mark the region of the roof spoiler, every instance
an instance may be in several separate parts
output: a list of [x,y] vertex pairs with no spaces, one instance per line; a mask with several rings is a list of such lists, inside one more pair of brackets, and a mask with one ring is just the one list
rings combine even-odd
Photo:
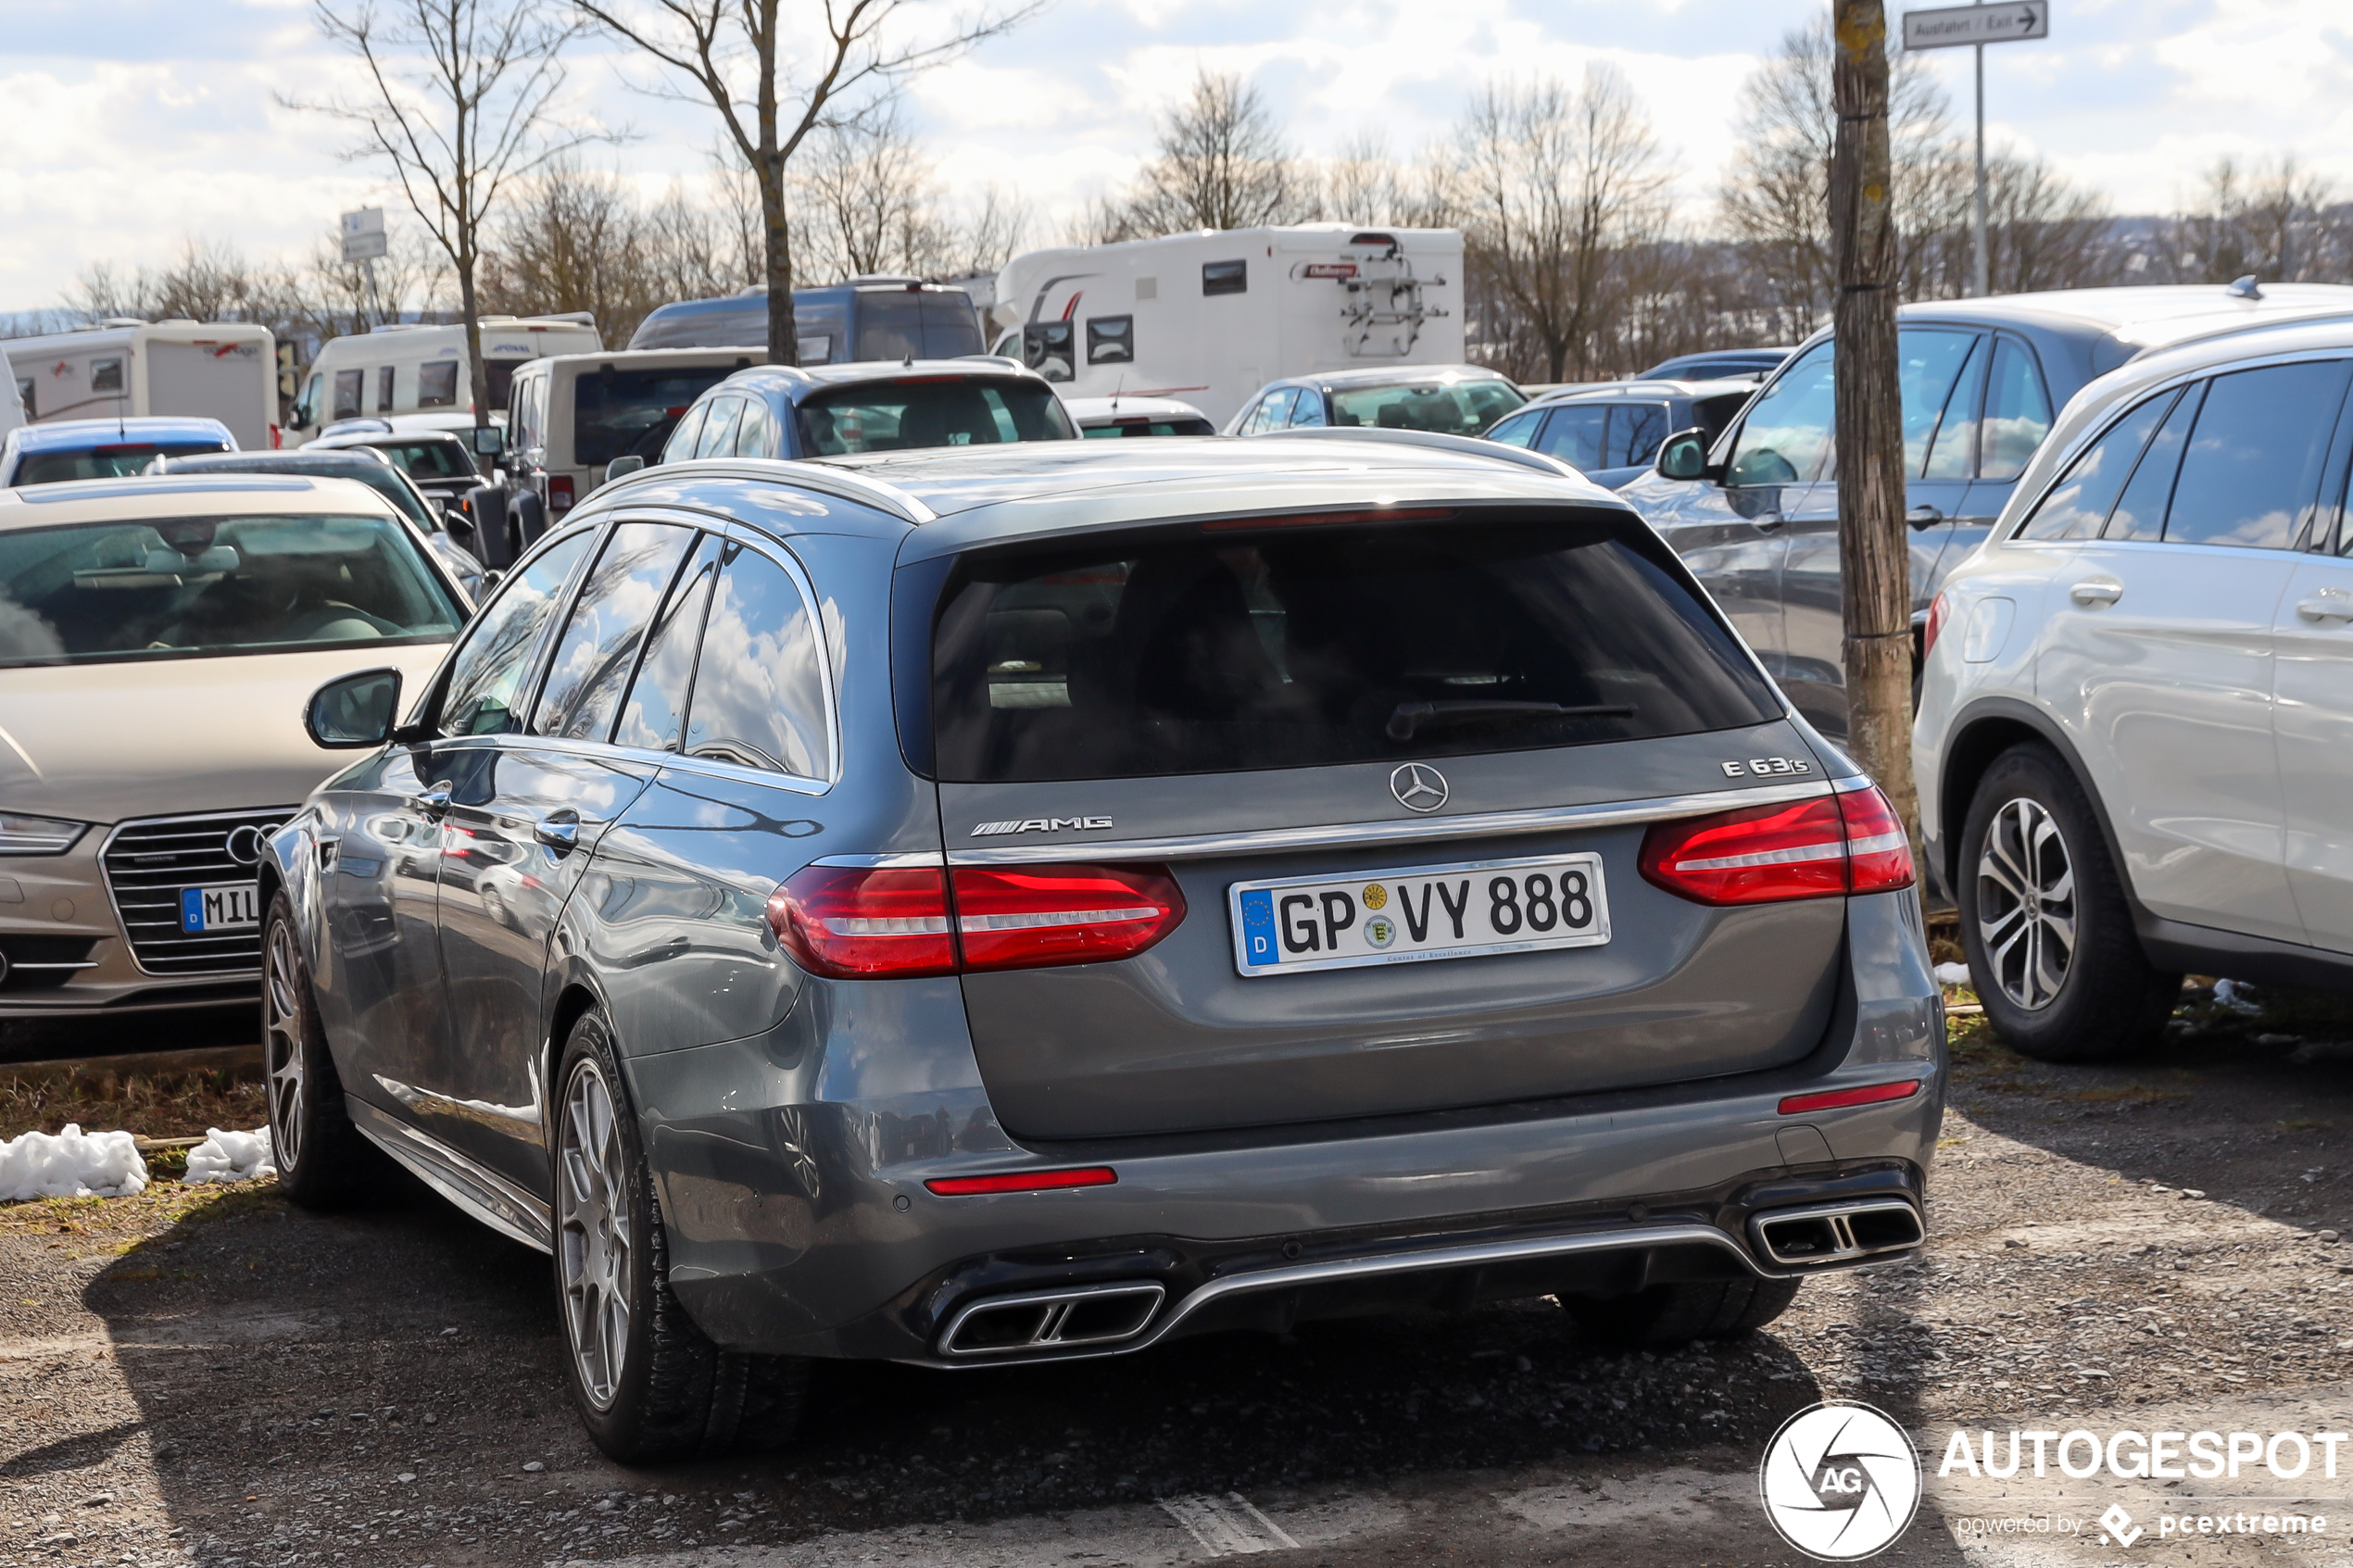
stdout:
[[1581,471],[1556,458],[1504,444],[1442,433],[1369,426],[1296,427],[1280,433],[1284,437],[1350,441],[1371,441],[1424,447],[1513,464],[1555,478],[1565,477],[1589,483]]

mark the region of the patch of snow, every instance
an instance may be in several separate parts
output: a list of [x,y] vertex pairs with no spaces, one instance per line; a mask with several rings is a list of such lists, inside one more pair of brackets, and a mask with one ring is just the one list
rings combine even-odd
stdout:
[[266,1126],[250,1132],[223,1131],[216,1128],[208,1129],[206,1140],[188,1150],[184,1182],[191,1185],[213,1182],[237,1182],[276,1175],[269,1130]]
[[1965,985],[1972,984],[1970,970],[1966,963],[1949,962],[1935,965],[1932,976],[1940,985]]
[[125,1130],[85,1135],[78,1124],[69,1124],[56,1135],[32,1131],[0,1143],[0,1201],[19,1201],[53,1197],[135,1196],[147,1185],[147,1168],[132,1134]]

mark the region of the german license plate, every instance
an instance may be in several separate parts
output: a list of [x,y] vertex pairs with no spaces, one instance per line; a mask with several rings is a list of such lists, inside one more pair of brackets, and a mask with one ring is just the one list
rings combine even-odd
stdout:
[[255,883],[188,887],[180,893],[180,922],[183,933],[193,934],[227,929],[249,928],[258,925],[258,888]]
[[1230,884],[1228,894],[1237,967],[1246,976],[1604,945],[1611,937],[1601,858],[1581,853],[1380,871],[1342,878],[1309,877]]

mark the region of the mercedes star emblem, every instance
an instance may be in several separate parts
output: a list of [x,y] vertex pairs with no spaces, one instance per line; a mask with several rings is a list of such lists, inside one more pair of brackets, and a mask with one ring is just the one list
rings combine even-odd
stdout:
[[1400,803],[1410,810],[1425,813],[1434,811],[1444,806],[1449,797],[1449,785],[1444,776],[1433,768],[1418,763],[1406,763],[1392,771],[1390,783],[1392,793]]

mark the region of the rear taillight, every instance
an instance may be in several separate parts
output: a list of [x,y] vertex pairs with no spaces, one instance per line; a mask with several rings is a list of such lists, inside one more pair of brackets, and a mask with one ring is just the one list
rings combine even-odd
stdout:
[[1643,878],[1673,894],[1707,905],[1734,905],[1881,891],[1909,885],[1913,875],[1907,840],[1890,806],[1875,786],[1783,805],[1753,808],[1655,825],[1646,835],[1639,862]]
[[965,969],[972,971],[1018,969],[1126,959],[1151,947],[1182,922],[1187,908],[1174,879],[1162,869],[1079,865],[1038,865],[955,871],[952,875],[953,897]]
[[570,475],[555,475],[547,479],[547,506],[550,512],[561,512],[573,507],[575,499],[574,483]]
[[1836,797],[1844,822],[1849,872],[1849,891],[1857,894],[1893,890],[1911,885],[1915,878],[1906,828],[1881,792],[1874,786],[1841,794]]
[[1164,868],[1051,864],[955,871],[950,878],[937,869],[806,868],[777,889],[768,901],[767,919],[782,945],[805,970],[832,978],[899,978],[1096,962],[1129,958],[1153,946],[1181,922],[1187,910],[1181,893]]
[[952,973],[956,968],[944,872],[936,869],[907,870],[812,866],[798,873],[770,896],[767,917],[781,944],[803,968],[814,973],[837,979],[902,978]]
[[1927,614],[1922,635],[1921,654],[1924,659],[1932,649],[1938,637],[1946,614],[1947,600],[1941,591],[1932,600]]

